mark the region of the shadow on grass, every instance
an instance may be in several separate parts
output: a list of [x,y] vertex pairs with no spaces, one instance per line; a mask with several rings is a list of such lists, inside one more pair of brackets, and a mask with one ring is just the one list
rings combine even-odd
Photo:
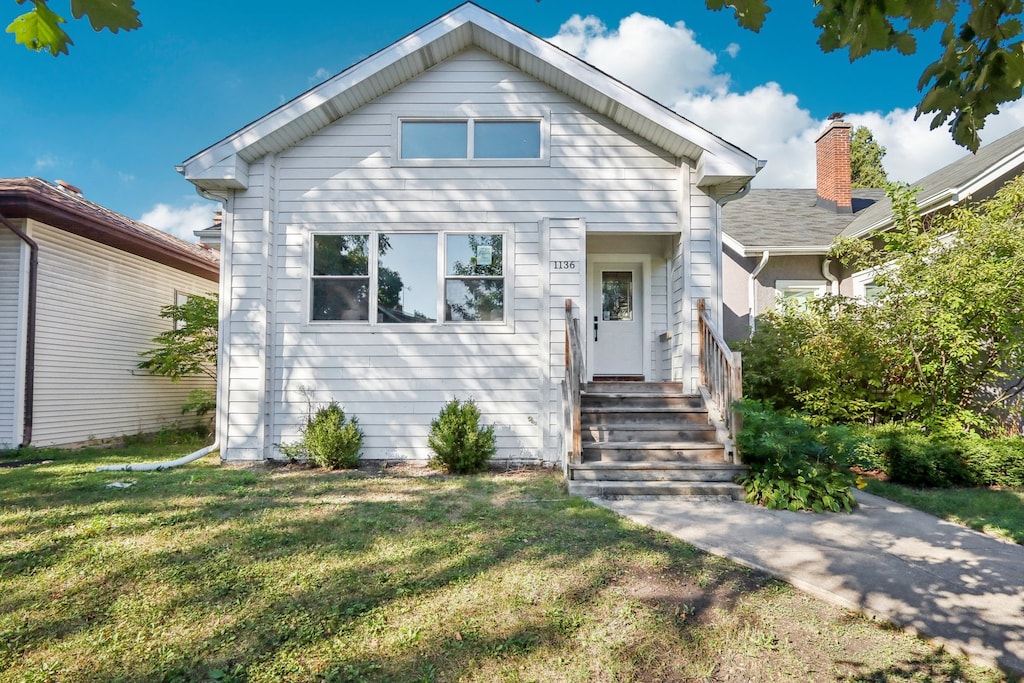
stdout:
[[[219,467],[212,460],[169,471],[148,473],[94,473],[95,460],[57,463],[10,477],[0,522],[0,577],[9,588],[0,600],[0,666],[28,677],[57,662],[60,680],[430,680],[468,678],[539,660],[569,658],[578,678],[595,669],[588,646],[628,678],[654,680],[689,664],[676,652],[656,653],[651,641],[675,645],[700,639],[719,614],[774,582],[562,493],[555,475],[448,477],[439,475],[412,477],[302,470],[237,470]],[[114,479],[134,479],[131,489],[105,488]],[[657,633],[642,630],[648,622],[656,625]]]

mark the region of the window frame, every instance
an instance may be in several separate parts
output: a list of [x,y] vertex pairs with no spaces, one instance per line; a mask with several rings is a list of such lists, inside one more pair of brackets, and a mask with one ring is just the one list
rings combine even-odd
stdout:
[[[390,330],[470,329],[509,330],[513,325],[512,290],[513,277],[510,272],[513,250],[512,231],[506,227],[484,226],[476,230],[454,229],[449,230],[423,229],[394,230],[359,227],[344,228],[334,230],[309,230],[306,246],[305,325],[314,327],[339,325]],[[413,322],[378,322],[379,254],[379,235],[423,235],[432,235],[437,238],[436,259],[435,321]],[[445,320],[446,282],[450,279],[466,279],[461,276],[447,276],[447,239],[449,235],[475,235],[482,236],[499,235],[502,239],[502,277],[503,317],[498,320]],[[313,282],[317,279],[357,279],[369,276],[368,320],[313,319]],[[369,235],[368,276],[315,276],[313,267],[314,245],[317,236]],[[498,279],[495,275],[488,278]]]
[[801,294],[806,293],[815,298],[826,295],[829,291],[829,283],[824,280],[804,280],[780,279],[775,281],[776,303],[781,302],[785,300],[787,293]]
[[[550,133],[549,112],[535,107],[526,107],[524,111],[511,112],[506,108],[483,107],[475,108],[472,112],[458,111],[427,110],[394,113],[392,123],[392,166],[416,167],[456,167],[475,166],[479,167],[550,166]],[[492,123],[518,123],[537,122],[539,127],[539,157],[480,158],[474,157],[475,147],[475,122]],[[401,155],[405,122],[418,123],[447,123],[466,122],[466,157],[450,158],[406,158]]]

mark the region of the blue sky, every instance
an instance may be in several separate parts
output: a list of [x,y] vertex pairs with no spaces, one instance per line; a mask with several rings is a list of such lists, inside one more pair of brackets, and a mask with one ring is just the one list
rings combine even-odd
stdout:
[[[0,78],[0,176],[58,177],[80,187],[91,200],[191,239],[191,230],[205,223],[213,205],[200,199],[174,168],[176,164],[302,92],[451,9],[456,2],[289,3],[248,0],[177,0],[170,2],[138,1],[143,27],[131,33],[95,34],[85,22],[71,21],[68,28],[75,42],[69,57],[29,53],[3,34]],[[817,47],[811,0],[778,0],[761,35],[739,29],[728,12],[708,12],[701,0],[632,2],[556,0],[490,0],[479,4],[543,38],[550,38],[714,132],[770,162],[760,186],[810,186],[813,181],[813,140],[831,111],[848,111],[847,121],[869,125],[889,151],[885,164],[895,178],[911,181],[965,153],[951,144],[944,129],[929,133],[926,121],[913,122],[917,77],[938,48],[926,37],[917,56],[877,55],[851,65],[844,54],[823,55]],[[1024,125],[1024,111],[1013,104],[986,128],[986,141]],[[5,26],[20,10],[13,2],[3,2]],[[53,6],[67,15],[67,0],[51,0]]]

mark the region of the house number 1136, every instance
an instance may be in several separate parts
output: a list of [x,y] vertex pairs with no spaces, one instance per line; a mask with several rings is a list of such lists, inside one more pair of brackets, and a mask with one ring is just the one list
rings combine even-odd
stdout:
[[556,260],[551,262],[552,266],[552,270],[577,270],[577,261],[560,260]]

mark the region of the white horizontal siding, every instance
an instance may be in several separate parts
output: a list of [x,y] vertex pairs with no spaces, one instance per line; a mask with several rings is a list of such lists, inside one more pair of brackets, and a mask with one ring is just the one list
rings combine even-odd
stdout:
[[18,422],[18,387],[19,365],[23,362],[18,351],[20,332],[19,284],[21,271],[21,241],[7,229],[0,227],[0,448],[16,447],[20,442],[20,426]]
[[152,338],[172,323],[158,316],[160,309],[175,302],[175,292],[206,293],[217,290],[215,283],[35,222],[32,235],[40,243],[33,434],[34,445],[62,445],[156,430],[172,423],[185,421],[179,410],[191,388],[212,387],[212,381],[190,378],[174,384],[165,378],[150,375],[136,368],[140,352],[152,347]]
[[[429,423],[447,399],[474,397],[480,404],[486,419],[498,425],[500,458],[555,458],[557,389],[561,377],[564,298],[583,299],[582,270],[574,276],[548,272],[550,259],[563,258],[585,262],[581,218],[588,232],[664,234],[665,248],[652,260],[653,325],[659,332],[670,327],[670,262],[664,258],[680,231],[678,161],[598,114],[482,51],[472,50],[458,55],[275,156],[272,167],[265,162],[251,164],[248,190],[234,197],[229,280],[232,291],[227,324],[230,341],[227,393],[230,398],[226,458],[247,459],[276,455],[275,444],[295,439],[310,406],[337,399],[364,426],[367,458],[426,458]],[[500,231],[509,236],[507,326],[414,326],[402,328],[308,322],[308,274],[310,234],[318,231],[353,230],[450,230]],[[546,165],[403,165],[394,158],[394,115],[490,115],[499,108],[508,113],[545,111],[550,133],[550,159]],[[538,228],[546,218],[553,220],[552,235],[539,235]],[[683,276],[673,271],[673,286]]]

